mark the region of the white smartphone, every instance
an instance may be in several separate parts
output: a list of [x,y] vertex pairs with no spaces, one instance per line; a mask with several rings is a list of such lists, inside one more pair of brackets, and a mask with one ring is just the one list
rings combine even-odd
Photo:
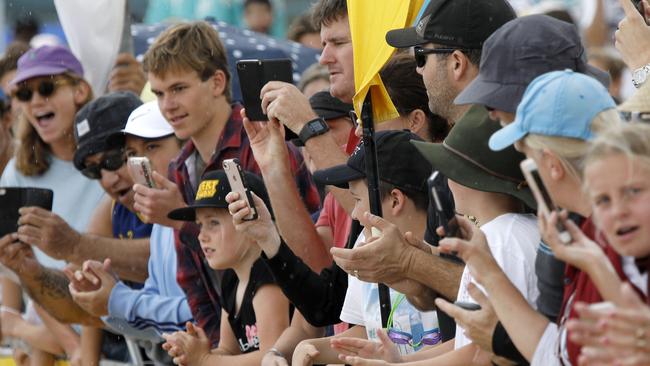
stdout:
[[231,189],[231,191],[239,193],[240,197],[245,197],[247,204],[251,211],[249,215],[244,218],[245,221],[251,221],[257,219],[258,216],[251,192],[247,187],[244,175],[238,159],[227,159],[223,161],[223,167],[229,182]]
[[[536,200],[538,207],[547,220],[548,219],[552,211],[559,211],[559,210],[553,201],[541,178],[535,161],[529,158],[521,162],[520,166],[526,180]],[[558,221],[557,229],[559,233],[559,237],[563,244],[569,244],[572,240],[571,236],[562,222]]]
[[129,157],[127,163],[128,169],[131,176],[135,183],[141,184],[146,186],[150,188],[156,188],[156,186],[152,176],[153,171],[151,167],[151,163],[147,157]]

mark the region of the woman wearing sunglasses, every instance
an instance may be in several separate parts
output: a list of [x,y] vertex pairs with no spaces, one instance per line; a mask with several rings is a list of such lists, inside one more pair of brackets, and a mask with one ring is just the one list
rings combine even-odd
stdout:
[[[18,145],[15,157],[9,162],[0,179],[0,186],[38,187],[52,189],[54,196],[52,211],[60,216],[78,231],[85,231],[88,221],[104,193],[98,183],[79,174],[72,162],[76,147],[73,131],[73,123],[76,112],[93,97],[91,88],[83,78],[83,66],[68,49],[60,46],[44,46],[29,51],[18,60],[17,72],[12,82],[14,96],[23,112],[18,123],[17,135]],[[28,306],[27,313],[33,324],[43,329],[43,336],[31,343],[33,361],[40,365],[54,362],[52,354],[66,354],[71,357],[79,352],[79,338],[71,328],[61,324],[42,310],[34,311],[36,307]],[[17,281],[5,278],[3,282],[3,304],[19,309],[21,292]],[[54,260],[34,247],[36,258],[46,267],[62,269],[66,262]],[[5,315],[3,311],[3,329]]]

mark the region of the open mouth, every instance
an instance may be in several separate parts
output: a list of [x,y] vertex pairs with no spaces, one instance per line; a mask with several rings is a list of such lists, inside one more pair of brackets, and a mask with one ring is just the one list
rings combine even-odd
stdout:
[[202,247],[203,252],[206,257],[213,255],[216,252],[215,249],[210,248],[206,247]]
[[44,113],[36,115],[35,116],[35,117],[39,125],[39,126],[43,126],[49,123],[54,118],[55,114],[56,113],[50,112],[46,112],[48,113]]
[[173,117],[170,120],[171,123],[174,124],[178,123],[182,120],[188,116],[188,114],[184,114],[184,115]]
[[131,190],[131,188],[127,188],[122,190],[117,191],[117,193],[120,198],[124,198]]
[[628,227],[623,227],[617,230],[616,233],[617,236],[622,236],[627,235],[636,231],[640,227],[636,226],[626,226]]

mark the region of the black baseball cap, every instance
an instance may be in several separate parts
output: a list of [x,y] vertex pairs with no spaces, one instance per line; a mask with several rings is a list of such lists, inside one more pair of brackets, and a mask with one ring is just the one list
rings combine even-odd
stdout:
[[309,100],[312,110],[320,117],[326,120],[343,117],[348,117],[350,111],[354,109],[352,104],[345,103],[331,95],[329,91],[322,91],[316,93],[309,98]]
[[502,25],[517,17],[507,0],[431,0],[415,27],[391,30],[386,35],[386,40],[388,44],[396,48],[405,48],[428,43],[434,43],[462,49],[480,49],[487,38]]
[[[186,207],[173,210],[168,213],[168,218],[181,221],[195,221],[196,217],[196,209],[201,208],[227,208],[229,203],[225,200],[226,196],[231,190],[227,176],[224,170],[214,170],[205,173],[202,177],[196,193],[194,204]],[[244,177],[247,187],[265,202],[265,203],[270,212],[271,208],[263,181],[260,177],[248,171],[243,171]]]
[[515,113],[527,87],[533,79],[548,72],[569,69],[594,77],[607,87],[609,83],[609,74],[587,64],[586,54],[576,27],[569,23],[544,15],[531,15],[512,20],[499,29],[486,40],[482,50],[479,74],[455,99],[455,104],[479,104],[510,113]]
[[[398,130],[388,130],[375,133],[375,139],[377,150],[377,158],[379,179],[401,189],[426,193],[427,189],[426,181],[432,171],[431,165],[418,154],[418,150],[410,143],[411,139],[421,141],[420,137],[408,131]],[[364,143],[360,143],[349,158],[346,164],[332,167],[327,169],[316,171],[313,176],[315,182],[347,189],[350,181],[366,178],[365,157]]]
[[86,167],[84,161],[87,156],[97,153],[105,151],[111,148],[107,142],[108,136],[114,133],[121,131],[125,126],[129,116],[133,110],[142,105],[142,101],[132,92],[115,92],[100,97],[88,103],[78,111],[75,117],[74,135],[77,146],[73,159],[73,162],[76,168],[81,171]]

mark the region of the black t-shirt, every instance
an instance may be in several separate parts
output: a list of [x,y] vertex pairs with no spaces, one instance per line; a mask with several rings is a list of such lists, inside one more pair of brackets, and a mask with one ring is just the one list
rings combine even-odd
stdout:
[[233,269],[224,270],[222,284],[222,305],[224,309],[228,314],[228,321],[237,341],[242,354],[259,350],[259,341],[257,329],[255,312],[253,306],[253,300],[258,289],[263,286],[269,284],[274,284],[275,282],[271,273],[263,260],[259,258],[254,263],[251,269],[250,278],[245,291],[238,314],[236,311],[236,296],[239,280]]

